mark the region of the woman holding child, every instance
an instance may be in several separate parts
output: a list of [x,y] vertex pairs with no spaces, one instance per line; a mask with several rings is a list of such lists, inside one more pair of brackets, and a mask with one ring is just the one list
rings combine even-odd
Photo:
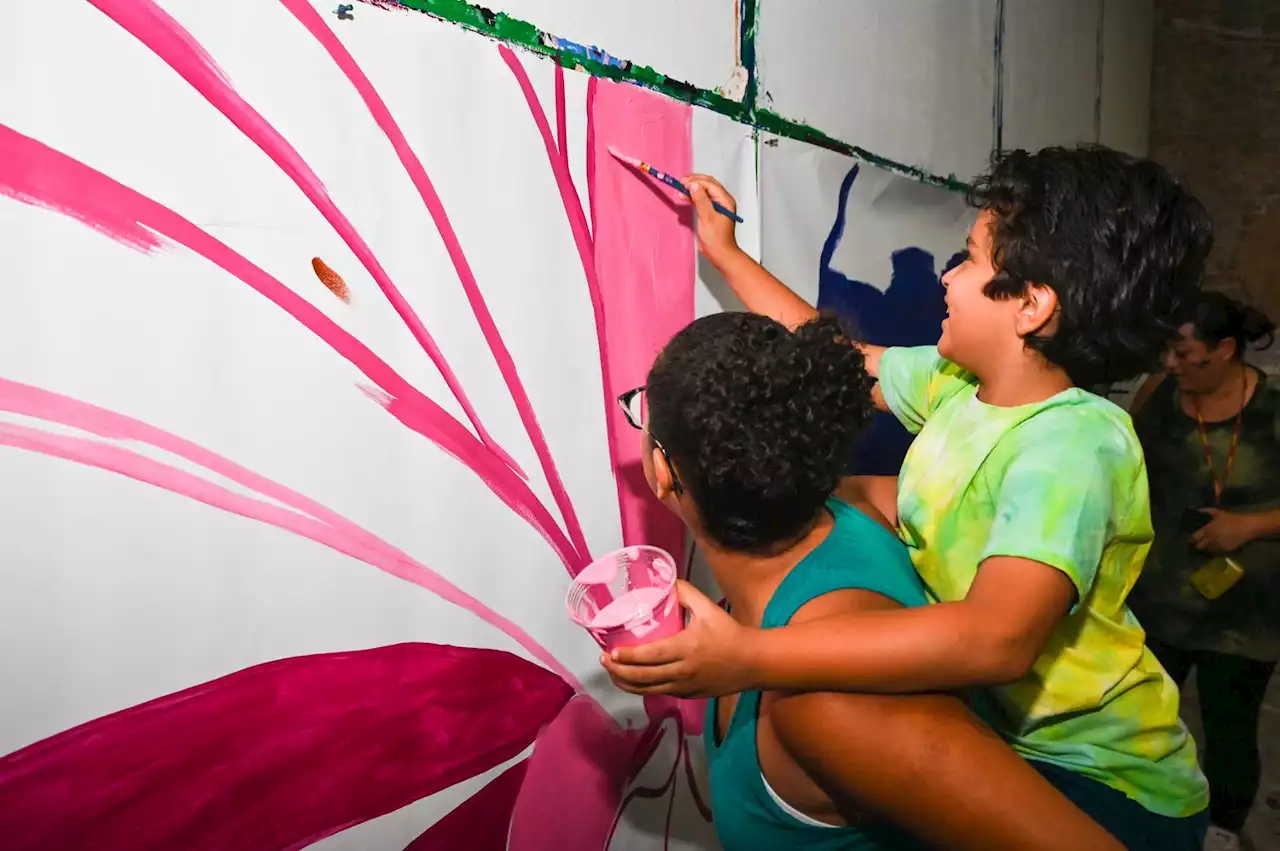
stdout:
[[[896,509],[896,528],[932,605],[844,608],[804,622],[727,615],[686,585],[680,591],[693,620],[683,634],[666,641],[618,651],[604,661],[615,681],[632,692],[725,695],[746,691],[904,694],[978,688],[990,704],[992,726],[1033,769],[1130,849],[1198,851],[1207,827],[1208,791],[1190,737],[1178,717],[1178,689],[1148,647],[1126,600],[1152,543],[1152,530],[1143,455],[1127,414],[1080,387],[1132,378],[1152,366],[1177,331],[1177,308],[1196,294],[1212,236],[1205,209],[1160,166],[1100,148],[1004,155],[970,195],[980,213],[968,237],[968,258],[943,278],[949,312],[937,348],[885,350],[861,345],[866,371],[877,378],[875,401],[919,434],[902,467]],[[730,206],[734,200],[710,177],[690,177],[703,253],[723,274],[748,308],[795,328],[814,317],[814,310],[736,247],[731,221],[713,211],[711,200]],[[810,727],[808,746],[849,735],[847,725],[832,721]],[[938,848],[947,846],[913,820],[898,822]],[[859,758],[857,783],[887,767]],[[754,447],[747,444],[732,463],[746,463]],[[950,733],[938,728],[936,747],[946,748]],[[759,376],[722,377],[748,385]],[[818,785],[838,783],[818,770]]]

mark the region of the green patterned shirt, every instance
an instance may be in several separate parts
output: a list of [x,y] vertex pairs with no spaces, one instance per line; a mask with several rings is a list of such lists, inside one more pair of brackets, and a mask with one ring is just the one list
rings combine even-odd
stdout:
[[[1202,440],[1195,420],[1183,412],[1176,381],[1167,378],[1133,419],[1149,465],[1155,542],[1150,559],[1131,598],[1131,606],[1152,638],[1183,649],[1212,651],[1267,661],[1280,660],[1280,539],[1255,539],[1232,556],[1245,567],[1244,577],[1221,597],[1209,601],[1189,584],[1190,576],[1212,558],[1190,545],[1191,534],[1208,519],[1198,511],[1214,504],[1213,480],[1204,460]],[[1280,387],[1260,372],[1256,390],[1244,408],[1238,450],[1223,492],[1222,509],[1253,513],[1280,507]],[[1224,473],[1235,426],[1235,418],[1207,424],[1206,430],[1218,474]]]
[[1079,601],[1060,623],[1030,672],[1016,683],[990,689],[997,729],[1023,757],[1051,763],[1097,780],[1128,795],[1152,812],[1169,817],[1192,816],[1207,807],[1208,788],[1197,762],[1194,743],[1178,716],[1179,691],[1145,644],[1143,630],[1125,604],[1153,539],[1143,457],[1128,415],[1114,404],[1076,387],[1040,402],[1014,407],[994,407],[977,400],[977,379],[928,347],[887,349],[878,376],[887,404],[908,429],[918,433],[901,469],[898,493],[899,531],[933,600],[963,600],[984,559],[995,556],[1013,556],[1041,562],[1065,573],[1076,587]]

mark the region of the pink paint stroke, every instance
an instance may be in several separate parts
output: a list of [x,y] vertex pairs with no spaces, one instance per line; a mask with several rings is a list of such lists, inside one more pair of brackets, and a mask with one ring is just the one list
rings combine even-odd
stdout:
[[678,768],[681,758],[688,751],[688,742],[682,739],[680,745],[679,752],[673,765],[669,781],[671,787],[668,799],[667,812],[664,827],[664,851],[669,851],[671,835],[671,825],[676,794],[678,786],[676,778]]
[[[408,845],[404,851],[503,851],[507,851],[511,816],[529,765],[527,758],[508,769],[478,792],[470,797]],[[559,851],[556,847],[546,851]]]
[[[615,834],[629,805],[637,798],[657,799],[670,793],[666,825],[664,831],[664,849],[669,847],[671,809],[674,803],[674,795],[682,753],[686,747],[683,731],[679,731],[677,738],[677,751],[674,757],[672,767],[666,779],[660,787],[653,788],[637,786],[630,790],[619,806],[605,844],[605,850],[610,845]],[[675,720],[678,728],[680,723],[678,716]]]
[[[612,397],[643,382],[655,358],[671,337],[693,320],[696,252],[687,206],[673,192],[622,164],[608,152],[611,146],[684,174],[692,170],[692,108],[636,87],[592,79],[588,89],[588,196],[591,204],[595,262],[603,315],[597,327],[600,349],[610,351],[608,362],[602,361],[611,458],[614,465],[624,541],[628,545],[645,543],[659,546],[678,556],[685,553],[685,529],[681,520],[654,501],[643,472],[641,442]],[[678,701],[665,697],[648,697],[644,705],[651,720],[676,711],[681,720],[681,734],[699,735],[704,726],[705,700]]]
[[[604,851],[643,735],[638,731],[625,731],[597,704],[578,696],[569,701],[554,720],[538,735],[529,764],[528,773],[516,799],[510,825],[509,851]],[[566,791],[571,797],[571,817],[566,817]]]
[[482,441],[506,463],[519,473],[519,467],[486,431],[447,361],[422,322],[383,269],[370,248],[330,197],[322,182],[287,140],[233,89],[227,76],[191,34],[152,0],[87,0],[145,45],[185,80],[275,162],[321,213],[369,272],[410,331],[434,363]]
[[557,63],[554,72],[555,87],[554,92],[554,99],[556,119],[556,135],[558,151],[567,171],[569,166],[565,72],[564,67]]
[[608,363],[602,361],[611,454],[617,479],[624,543],[657,545],[680,557],[685,552],[683,522],[655,502],[643,475],[640,436],[631,429],[613,397],[643,382],[653,361],[666,342],[693,319],[696,258],[694,239],[685,207],[669,189],[623,165],[609,153],[610,145],[682,174],[692,170],[692,108],[631,85],[599,81],[590,95],[588,162],[592,163],[589,195],[594,221],[594,260],[601,300],[600,349],[609,351]]
[[686,777],[686,781],[696,806],[704,820],[709,823],[713,821],[713,814],[710,806],[704,799],[699,788],[692,764],[690,748],[686,745],[683,756]]
[[[602,387],[605,405],[616,407],[614,396],[610,394],[608,382],[609,368],[609,350],[606,343],[604,308],[595,266],[593,238],[581,206],[581,200],[573,183],[566,156],[561,156],[544,111],[528,76],[517,56],[506,45],[500,45],[499,51],[515,78],[529,107],[531,115],[542,138],[583,267],[597,331],[602,375]],[[611,449],[617,439],[613,431],[616,427],[612,417],[606,415],[606,425],[609,430],[608,441]],[[588,169],[592,165],[588,156]]]
[[[617,481],[624,543],[651,543],[678,554],[684,552],[684,524],[654,503],[642,473],[639,438],[625,444],[619,436],[632,431],[614,400],[619,393],[642,382],[658,351],[679,330],[692,320],[696,257],[691,226],[660,188],[626,169],[607,152],[610,145],[635,145],[649,157],[683,173],[692,170],[692,108],[629,86],[589,79],[587,94],[587,179],[592,218],[589,232],[580,199],[532,84],[516,54],[504,45],[498,48],[520,87],[542,139],[586,273],[596,325],[610,453]],[[701,732],[705,702],[649,698],[644,702],[651,725],[666,717],[678,718],[682,749],[685,729]],[[646,764],[652,752],[637,759],[635,765]],[[599,210],[611,213],[602,221]],[[709,820],[709,809],[699,806]]]
[[529,398],[521,381],[515,364],[491,315],[477,281],[442,202],[422,164],[376,89],[350,53],[325,22],[308,0],[279,0],[322,46],[358,92],[377,125],[382,129],[420,195],[442,239],[481,330],[510,394],[562,517],[570,540],[581,557],[581,567],[590,561],[589,548],[570,499],[563,484]]
[[[553,722],[538,735],[525,780],[520,789],[511,818],[508,851],[604,851],[608,848],[629,804],[637,798],[657,798],[674,791],[676,771],[687,748],[679,712],[674,708],[659,715],[652,714],[645,730],[623,729],[597,704],[579,695],[570,700]],[[658,789],[639,787],[626,791],[656,752],[666,734],[669,720],[676,731],[676,758],[668,780]],[[564,789],[574,790],[573,819],[564,818]]]
[[[0,424],[0,445],[51,456],[116,473],[192,499],[224,511],[273,526],[328,547],[419,586],[472,613],[505,633],[577,691],[585,691],[579,682],[555,657],[512,621],[500,615],[470,595],[383,540],[323,508],[322,513],[336,520],[336,524],[287,508],[237,493],[193,474],[119,446],[85,438],[56,434],[16,424]],[[236,476],[243,483],[257,479],[238,466],[211,453],[203,453],[215,460],[213,471]],[[269,495],[288,504],[300,499],[303,505],[316,505],[281,486],[269,483]],[[83,420],[77,415],[70,424],[92,432],[98,425],[95,414]],[[118,422],[108,417],[105,432],[117,431]],[[181,444],[182,440],[167,434],[162,443]],[[140,441],[146,432],[132,428]]]
[[407,382],[371,350],[331,320],[322,311],[220,241],[175,212],[58,151],[0,124],[0,194],[74,217],[136,248],[157,245],[156,232],[209,260],[273,302],[362,372],[382,392],[371,395],[404,425],[427,438],[476,473],[491,491],[544,537],[567,568],[580,562],[578,553],[526,483],[446,411]]
[[[528,76],[515,53],[504,45],[499,50],[522,90],[542,139],[583,261],[596,322],[608,438],[618,489],[624,543],[657,545],[675,553],[683,553],[684,529],[680,520],[654,503],[642,474],[639,439],[623,439],[631,431],[615,401],[618,394],[642,382],[656,354],[672,335],[692,320],[695,259],[693,233],[670,195],[625,167],[607,152],[615,144],[644,152],[645,156],[683,174],[692,168],[691,107],[629,85],[590,81],[588,89],[588,176],[594,226],[590,232],[565,162],[559,156],[550,126]],[[608,218],[595,215],[597,208],[610,210]]]
[[[596,180],[596,166],[594,153],[596,149],[594,120],[592,116],[600,82],[599,78],[593,76],[588,79],[585,104],[586,108],[585,163],[589,211],[590,215],[589,220],[590,228],[593,236],[597,227],[597,207],[594,196]],[[596,318],[598,327],[602,318],[602,314]],[[593,244],[592,266],[595,264]]]
[[6,851],[172,851],[221,851],[234,848],[301,849],[325,837],[390,812],[513,759],[531,743],[540,728],[557,717],[572,690],[551,673],[503,651],[420,644],[402,644],[366,650],[290,658],[259,665],[97,719],[0,758],[0,831]]

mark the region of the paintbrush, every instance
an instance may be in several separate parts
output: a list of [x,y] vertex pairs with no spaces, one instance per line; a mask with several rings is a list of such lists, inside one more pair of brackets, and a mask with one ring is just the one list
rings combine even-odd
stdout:
[[[692,197],[690,191],[682,182],[666,173],[638,159],[623,155],[612,146],[608,146],[608,150],[610,154],[620,161],[634,167],[657,180],[671,187],[686,196]],[[713,199],[712,204],[717,211],[739,223],[743,222],[742,218]]]

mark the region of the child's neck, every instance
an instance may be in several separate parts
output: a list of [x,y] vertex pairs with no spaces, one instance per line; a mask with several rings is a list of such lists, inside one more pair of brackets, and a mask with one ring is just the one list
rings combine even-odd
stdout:
[[1035,352],[1025,351],[1018,357],[1007,360],[998,367],[978,374],[979,384],[978,399],[989,405],[999,407],[1011,407],[1044,401],[1074,386],[1073,382],[1062,369],[1051,364]]
[[740,623],[750,626],[758,626],[762,620],[765,609],[779,586],[790,570],[822,542],[834,527],[834,520],[825,509],[812,529],[794,544],[776,555],[758,555],[725,549],[700,534],[696,535],[696,542],[731,608],[733,617]]

